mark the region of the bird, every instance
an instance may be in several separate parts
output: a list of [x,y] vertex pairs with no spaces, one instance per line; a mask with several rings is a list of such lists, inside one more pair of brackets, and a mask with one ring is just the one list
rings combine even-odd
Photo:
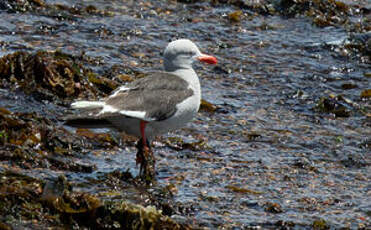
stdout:
[[80,128],[111,128],[139,138],[137,145],[138,150],[136,161],[140,166],[139,176],[147,180],[152,180],[155,175],[155,159],[152,151],[150,147],[150,141],[155,137],[180,128],[195,117],[199,109],[201,101],[201,88],[199,79],[192,65],[195,61],[214,65],[218,62],[216,57],[202,53],[194,42],[188,39],[179,39],[169,43],[165,49],[163,55],[163,63],[164,71],[152,72],[147,73],[144,77],[117,88],[108,96],[98,101],[89,101],[83,100],[77,101],[71,104],[71,108],[80,111],[80,114],[68,118],[65,124],[69,126]]

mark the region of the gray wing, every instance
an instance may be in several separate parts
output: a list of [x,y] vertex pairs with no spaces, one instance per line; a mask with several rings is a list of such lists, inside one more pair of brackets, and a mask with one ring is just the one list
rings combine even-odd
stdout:
[[147,75],[147,77],[139,79],[125,86],[119,88],[109,97],[105,101],[105,106],[99,115],[106,116],[124,115],[148,121],[159,121],[167,119],[176,112],[176,105],[180,103],[189,97],[191,97],[194,93],[192,89],[188,87],[188,83],[184,80],[175,75],[162,72],[157,73],[151,73]]

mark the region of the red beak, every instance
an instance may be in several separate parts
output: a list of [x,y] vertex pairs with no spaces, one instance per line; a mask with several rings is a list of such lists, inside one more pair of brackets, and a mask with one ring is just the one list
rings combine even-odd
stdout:
[[202,62],[204,62],[210,64],[217,64],[217,59],[215,57],[208,55],[203,54],[202,56],[198,57],[198,60]]

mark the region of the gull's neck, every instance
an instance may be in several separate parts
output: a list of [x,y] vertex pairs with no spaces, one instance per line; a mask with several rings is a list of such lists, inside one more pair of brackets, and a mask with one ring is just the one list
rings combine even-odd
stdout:
[[175,75],[187,81],[190,86],[195,92],[196,94],[200,94],[200,92],[201,92],[199,79],[196,73],[192,67],[188,67],[190,68],[180,68],[173,71],[166,71],[166,68],[165,71]]

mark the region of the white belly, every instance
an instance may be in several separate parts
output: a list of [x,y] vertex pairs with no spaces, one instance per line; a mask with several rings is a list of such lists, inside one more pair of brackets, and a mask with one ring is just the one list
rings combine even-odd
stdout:
[[195,95],[177,105],[177,111],[173,116],[168,119],[162,121],[154,122],[150,122],[146,127],[146,134],[150,137],[152,137],[166,133],[170,131],[178,129],[184,126],[188,122],[192,120],[196,115],[198,111],[200,104],[200,97]]
[[[169,118],[165,120],[161,121],[155,121],[147,123],[145,131],[147,137],[151,139],[154,137],[182,127],[188,122],[192,120],[196,115],[198,111],[200,104],[200,96],[194,95],[181,103],[177,105],[177,110],[175,114]],[[141,138],[140,127],[140,119],[126,117],[122,117],[118,117],[115,119],[109,119],[116,127],[120,127],[119,130],[124,132],[127,134],[135,136]]]

